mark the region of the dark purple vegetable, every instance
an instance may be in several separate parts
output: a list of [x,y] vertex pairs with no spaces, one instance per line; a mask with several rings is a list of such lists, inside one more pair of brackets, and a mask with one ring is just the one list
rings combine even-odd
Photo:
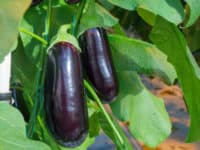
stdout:
[[30,118],[30,112],[27,104],[23,94],[22,88],[23,88],[21,84],[19,83],[15,83],[11,86],[14,86],[14,88],[11,88],[12,96],[13,100],[14,98],[14,102],[13,106],[20,110],[20,111],[23,115],[25,121],[28,122]]
[[80,145],[84,140],[88,132],[88,120],[87,107],[86,102],[84,98],[84,90],[83,81],[80,58],[79,53],[75,47],[71,44],[67,42],[59,42],[52,47],[50,51],[48,56],[45,80],[45,108],[47,124],[50,131],[57,141],[59,143],[64,146],[69,147],[74,147]]
[[31,6],[34,6],[40,3],[41,2],[43,1],[41,0],[32,0],[32,2]]
[[80,2],[82,0],[65,0],[66,3],[71,4],[75,4]]
[[94,87],[95,87],[98,94],[104,102],[111,102],[117,96],[118,92],[118,83],[114,68],[111,57],[109,43],[108,43],[106,31],[102,28],[93,28],[88,30],[80,37],[79,42],[81,46],[83,53],[82,52],[84,66],[87,74]]

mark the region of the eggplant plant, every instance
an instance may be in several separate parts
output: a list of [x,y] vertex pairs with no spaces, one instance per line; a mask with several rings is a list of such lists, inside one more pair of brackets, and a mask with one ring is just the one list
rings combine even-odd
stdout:
[[[169,137],[173,131],[170,116],[166,109],[163,99],[153,95],[140,79],[140,75],[157,76],[169,85],[174,85],[176,80],[182,89],[190,118],[190,124],[188,131],[187,142],[195,142],[200,140],[199,118],[200,114],[199,92],[200,86],[200,70],[191,52],[196,52],[200,47],[199,39],[200,35],[199,28],[200,4],[193,0],[187,1],[163,1],[117,0],[14,0],[0,1],[0,32],[0,100],[10,97],[10,90],[17,103],[13,106],[0,101],[0,137],[0,150],[19,150],[23,149],[38,150],[67,150],[71,149],[80,150],[93,149],[96,137],[102,134],[106,134],[115,148],[121,150],[128,150],[137,149],[142,147],[137,141],[142,142],[145,146],[155,148]],[[124,132],[118,121],[126,122],[126,128],[129,128],[130,134],[135,138],[135,142],[131,142]]]

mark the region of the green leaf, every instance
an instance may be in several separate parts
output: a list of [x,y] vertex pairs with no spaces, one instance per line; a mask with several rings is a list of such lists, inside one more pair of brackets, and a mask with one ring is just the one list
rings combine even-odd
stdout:
[[110,11],[115,7],[115,6],[108,2],[108,0],[99,0],[99,1],[104,8]]
[[88,4],[86,9],[83,14],[80,22],[78,35],[82,34],[84,31],[90,28],[99,27],[110,27],[114,25],[118,22],[118,19],[112,16],[108,11],[98,4],[93,0],[90,0],[89,4]]
[[106,120],[104,115],[100,112],[99,113],[99,121],[102,128],[105,134],[111,138],[111,139],[115,144],[117,148],[117,150],[132,150],[133,148],[128,139],[123,132],[123,131],[115,119],[110,116],[110,117],[112,120],[112,121],[120,134],[120,135],[123,139],[124,145],[121,145],[119,141],[118,140],[118,139],[114,133],[111,129],[112,129],[110,125]]
[[198,0],[185,0],[188,4],[190,8],[190,16],[188,21],[186,25],[186,27],[188,27],[192,25],[198,18],[200,15],[200,8],[199,10],[200,6],[200,1]]
[[122,26],[118,23],[116,25],[111,28],[114,30],[114,33],[122,36],[126,36],[126,34]]
[[111,27],[116,24],[118,23],[118,18],[117,18],[113,16],[105,9],[100,5],[97,3],[95,3],[96,10],[98,14],[99,15],[100,15],[103,20],[103,25],[102,23],[99,25],[97,26]]
[[200,70],[195,61],[191,53],[181,32],[175,25],[168,22],[160,17],[158,17],[156,21],[156,23],[150,35],[151,40],[159,47],[159,49],[169,56],[168,58],[169,60],[174,66],[176,70],[179,82],[184,94],[184,99],[187,105],[188,110],[190,115],[190,126],[187,141],[191,142],[200,140],[200,127],[199,129],[200,121],[200,105],[199,101],[200,95],[199,88],[200,90]]
[[164,103],[162,99],[155,96],[148,91],[141,82],[138,76],[135,72],[128,71],[124,72],[121,72],[118,74],[119,84],[120,85],[119,94],[115,102],[110,105],[112,109],[114,114],[120,119],[124,121],[130,121],[130,130],[136,139],[142,141],[147,145],[151,147],[155,147],[166,139],[170,135],[171,129],[171,125],[170,120],[165,108]]
[[113,35],[109,35],[109,42],[111,46],[112,50],[112,54],[116,70],[119,71],[136,71],[140,73],[145,73],[149,75],[157,75],[161,77],[167,82],[172,85],[176,77],[176,73],[173,67],[170,63],[167,62],[167,56],[161,52],[153,45],[146,42],[125,37],[126,36]]
[[[45,27],[45,21],[48,1],[46,1],[39,7],[33,7],[28,10],[20,24],[20,27],[41,37],[45,36],[44,35]],[[50,33],[48,38],[51,39],[56,34],[60,27],[61,26],[68,23],[71,23],[74,12],[75,14],[74,8],[70,6],[65,4],[66,5],[58,5],[52,6],[51,20],[50,25]],[[22,38],[23,44],[25,48],[25,52],[26,56],[39,68],[42,68],[41,64],[42,62],[41,55],[43,55],[44,51],[42,51],[42,44],[29,35],[21,32],[20,34]]]
[[40,71],[35,65],[34,63],[29,60],[25,53],[24,48],[22,44],[22,42],[20,38],[19,39],[18,46],[16,50],[12,53],[12,82],[15,83],[15,82],[20,83],[23,85],[23,89],[32,96],[35,94],[36,79],[38,71]]
[[93,113],[90,118],[89,123],[89,133],[90,137],[94,137],[98,135],[99,135],[100,127],[98,117],[99,117],[99,113],[97,111]]
[[180,1],[181,0],[152,0],[154,1],[146,0],[137,0],[138,4],[137,9],[138,14],[148,23],[152,25],[154,25],[155,20],[155,16],[158,15],[162,16],[163,17],[167,20],[175,24],[177,24],[181,23],[184,19],[185,15],[184,14],[184,10],[182,5]]
[[107,0],[114,5],[115,5],[128,10],[134,10],[137,4],[137,0],[122,0],[124,1],[120,0]]
[[[20,23],[20,27],[26,29],[26,30],[35,34],[41,37],[45,29],[44,23],[45,17],[44,11],[41,11],[40,14],[39,14],[37,9],[34,7],[32,8],[30,8],[24,16]],[[33,63],[39,68],[41,68],[41,57],[40,57],[42,53],[41,48],[42,48],[42,44],[29,35],[25,33],[20,32],[20,35],[23,43],[24,49],[26,51],[24,51],[27,58],[25,59],[28,59]],[[41,17],[38,17],[39,16]]]
[[0,42],[0,63],[3,59],[5,55],[6,56],[10,51],[14,50],[17,44],[18,28],[18,24],[24,13],[29,6],[31,1],[32,0],[14,0],[16,1],[10,0],[1,0],[0,3],[0,31],[1,35]]
[[8,104],[0,102],[0,140],[1,150],[28,150],[26,149],[32,150],[36,150],[34,149],[41,150],[50,150],[50,148],[48,146],[41,142],[31,140],[27,138],[25,133],[26,131],[25,127],[25,123],[22,116],[19,111],[12,107]]

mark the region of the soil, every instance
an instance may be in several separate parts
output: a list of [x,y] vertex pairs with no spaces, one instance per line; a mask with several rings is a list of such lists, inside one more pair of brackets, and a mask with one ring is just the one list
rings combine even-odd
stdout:
[[[172,132],[169,138],[162,143],[156,148],[149,148],[143,144],[141,143],[138,144],[134,138],[131,135],[127,127],[122,123],[120,123],[126,134],[135,148],[137,150],[143,149],[144,150],[200,150],[200,143],[185,143],[190,122],[188,113],[184,102],[184,98],[181,90],[178,84],[170,86],[166,85],[162,80],[157,77],[153,78],[150,78],[145,76],[141,76],[142,81],[151,92],[159,97],[163,98],[165,103],[166,108],[170,116],[170,117],[172,124]],[[114,145],[110,139],[105,135],[102,133],[101,135],[97,137],[95,143],[87,149],[90,150],[114,150],[116,149]]]

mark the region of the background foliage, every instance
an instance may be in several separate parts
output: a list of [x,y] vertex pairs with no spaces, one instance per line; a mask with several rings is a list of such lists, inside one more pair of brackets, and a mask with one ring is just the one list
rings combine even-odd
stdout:
[[[94,142],[95,137],[100,134],[101,129],[112,139],[118,149],[132,149],[132,146],[118,124],[116,118],[122,121],[129,121],[129,127],[131,132],[137,140],[141,141],[151,147],[155,147],[169,136],[171,132],[171,124],[162,99],[155,96],[147,90],[140,80],[139,74],[145,74],[151,76],[159,76],[167,83],[172,85],[177,78],[183,91],[191,122],[187,140],[189,142],[199,141],[200,137],[199,133],[200,115],[199,91],[200,87],[200,70],[192,54],[196,50],[200,49],[200,22],[198,19],[200,15],[200,0],[188,0],[184,1],[176,0],[156,0],[152,1],[146,0],[86,0],[87,5],[85,5],[77,32],[78,36],[88,29],[94,27],[105,27],[109,33],[108,37],[112,52],[112,56],[119,80],[120,92],[115,102],[110,105],[115,117],[112,116],[106,113],[93,89],[86,80],[85,85],[87,92],[88,107],[90,119],[90,124],[89,135],[83,144],[75,149],[80,150],[85,149]],[[64,0],[45,0],[39,5],[35,7],[30,7],[31,0],[17,0],[13,1],[9,0],[0,0],[0,63],[8,53],[12,51],[12,72],[11,87],[23,92],[21,100],[25,107],[30,118],[25,124],[21,114],[14,108],[4,103],[0,103],[0,149],[10,150],[33,149],[42,149],[63,150],[68,149],[58,145],[48,131],[45,124],[42,110],[43,96],[43,86],[42,77],[45,69],[44,64],[48,47],[52,43],[51,39],[56,35],[58,30],[64,25],[68,25],[74,21],[73,16],[77,13],[78,5],[69,5],[65,4]],[[42,37],[39,42],[33,35],[35,35]],[[44,143],[33,141],[34,140],[44,141]],[[23,86],[16,86],[15,82]],[[27,136],[33,139],[33,140],[28,139]]]

